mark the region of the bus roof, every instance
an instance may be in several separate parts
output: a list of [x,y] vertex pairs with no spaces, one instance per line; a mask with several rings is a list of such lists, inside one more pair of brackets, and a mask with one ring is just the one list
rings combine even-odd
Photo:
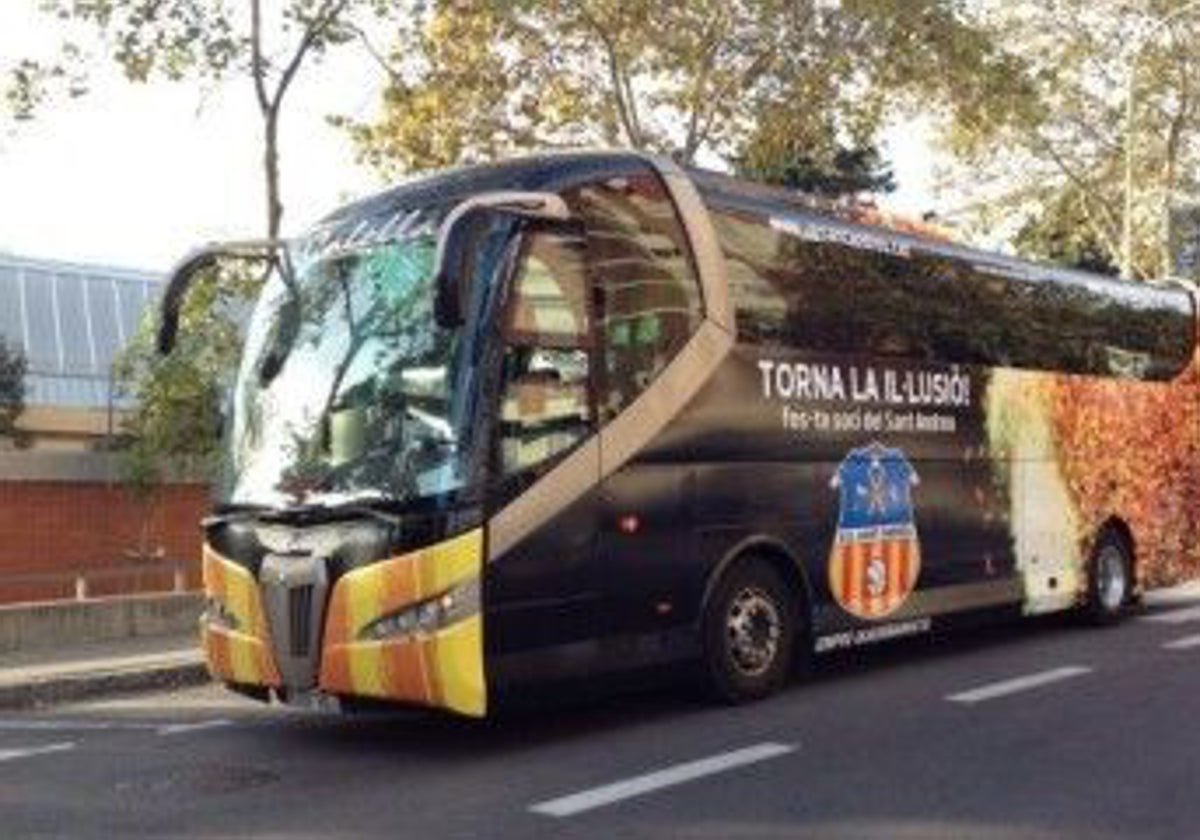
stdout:
[[[627,172],[631,165],[644,165],[646,157],[638,152],[618,150],[582,150],[526,155],[499,162],[461,166],[418,174],[384,191],[339,208],[321,221],[323,225],[392,213],[407,207],[452,204],[479,192],[510,189],[557,191],[585,179]],[[908,251],[964,261],[988,272],[1033,280],[1064,281],[1140,286],[1139,282],[1023,259],[889,226],[846,218],[846,212],[827,199],[787,188],[770,185],[698,168],[687,168],[687,173],[706,197],[714,196],[768,215],[781,212],[850,233],[865,232]],[[1187,284],[1170,279],[1148,281],[1160,285],[1190,288]]]
[[910,252],[962,261],[990,273],[1037,281],[1085,283],[1089,285],[1122,286],[1135,290],[1148,284],[1192,291],[1192,284],[1172,278],[1137,281],[1007,255],[936,237],[922,235],[884,225],[849,219],[830,201],[794,190],[746,180],[708,170],[692,169],[688,172],[707,199],[714,198],[765,214],[782,213],[850,233],[863,232]]

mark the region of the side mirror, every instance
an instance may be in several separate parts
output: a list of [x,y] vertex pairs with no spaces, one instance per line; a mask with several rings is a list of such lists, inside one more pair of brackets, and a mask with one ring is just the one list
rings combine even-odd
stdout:
[[554,193],[538,192],[498,191],[476,195],[457,205],[446,217],[439,230],[434,266],[434,274],[436,293],[434,310],[437,323],[446,329],[459,326],[465,321],[465,308],[477,262],[487,236],[495,230],[497,222],[526,220],[564,222],[571,220],[570,211],[563,199]]
[[259,261],[278,266],[290,288],[295,289],[285,243],[278,240],[252,240],[209,244],[196,249],[183,258],[169,273],[159,309],[159,319],[156,344],[159,356],[169,355],[174,347],[178,332],[180,313],[189,292],[196,279],[206,271],[217,267],[222,259],[253,262]]

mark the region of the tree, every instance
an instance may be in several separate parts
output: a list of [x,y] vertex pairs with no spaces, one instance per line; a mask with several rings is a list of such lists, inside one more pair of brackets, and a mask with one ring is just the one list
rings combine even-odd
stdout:
[[[363,38],[363,22],[392,11],[397,4],[376,0],[285,0],[230,3],[225,0],[44,0],[43,9],[81,32],[96,34],[130,83],[142,83],[152,79],[213,83],[240,77],[252,90],[258,107],[265,209],[264,235],[271,240],[280,237],[284,210],[279,128],[293,83],[306,65]],[[184,312],[181,343],[170,358],[160,360],[154,351],[149,321],[126,350],[117,374],[123,388],[137,400],[126,424],[127,476],[136,493],[145,492],[161,479],[167,461],[183,463],[191,470],[209,470],[214,462],[217,400],[222,379],[229,379],[240,345],[237,322],[228,312],[247,309],[260,284],[239,274],[221,273],[192,291]],[[71,96],[87,94],[87,67],[98,58],[77,43],[65,43],[58,61],[23,60],[16,67],[7,92],[10,107],[19,118],[30,118],[64,85]]]
[[[244,265],[218,267],[197,280],[181,311],[179,334],[174,352],[165,358],[158,355],[155,343],[155,319],[146,319],[114,363],[114,377],[121,392],[134,406],[122,422],[120,473],[125,486],[144,510],[143,525],[147,525],[156,490],[165,478],[174,474],[215,476],[219,460],[219,435],[224,387],[230,380],[240,352],[240,334],[250,292],[261,284],[261,273]],[[147,553],[148,533],[143,527],[137,551]]]
[[26,392],[25,376],[27,371],[27,362],[23,353],[17,348],[10,348],[0,335],[0,438],[8,438],[18,445],[24,444],[24,438],[17,426],[17,421],[24,409]]
[[[1128,122],[1125,112],[1126,71],[1132,61],[1136,67],[1133,149],[1137,200],[1133,211],[1136,273],[1145,277],[1163,271],[1168,259],[1165,231],[1167,209],[1186,184],[1195,182],[1200,159],[1197,131],[1200,127],[1200,10],[1174,18],[1160,29],[1155,24],[1186,8],[1180,0],[1063,0],[1050,4],[1028,0],[983,3],[979,24],[1010,57],[1031,91],[1029,106],[1016,113],[981,109],[977,123],[960,122],[948,135],[948,145],[959,161],[949,174],[952,190],[978,225],[993,226],[1015,217],[1025,219],[1024,245],[1040,242],[1047,245],[1071,225],[1081,229],[1071,236],[1101,250],[1104,263],[1120,262]],[[1038,255],[1053,257],[1053,248]]]
[[684,4],[645,0],[520,0],[435,0],[398,33],[390,55],[381,57],[391,76],[379,119],[365,124],[344,120],[365,159],[386,173],[490,159],[519,149],[603,144],[670,153],[687,164],[712,155],[759,169],[806,155],[828,161],[840,145],[861,146],[871,141],[887,116],[900,106],[937,101],[957,118],[971,119],[983,104],[1013,101],[1012,82],[1021,78],[964,19],[954,0],[844,0],[838,4],[789,0],[698,0]]
[[864,193],[888,193],[894,191],[896,187],[892,171],[882,160],[874,144],[851,148],[839,147],[833,153],[831,161],[817,160],[814,155],[798,152],[792,157],[773,162],[754,165],[738,164],[739,174],[746,177],[830,198],[836,198]]
[[[156,78],[213,82],[240,75],[251,85],[259,111],[266,213],[265,235],[274,239],[280,234],[283,212],[279,140],[279,127],[286,98],[303,66],[333,49],[357,41],[362,30],[356,17],[381,14],[394,5],[380,0],[284,0],[266,4],[276,11],[273,26],[264,21],[263,0],[232,4],[225,0],[42,0],[42,9],[66,23],[92,28],[111,49],[110,55],[130,82],[140,83]],[[73,96],[87,93],[87,64],[93,57],[76,42],[65,43],[59,61],[49,62],[25,59],[16,64],[6,94],[10,107],[18,118],[29,118],[64,83]]]
[[1121,273],[1114,254],[1110,253],[1098,239],[1087,222],[1085,197],[1077,191],[1068,188],[1051,200],[1038,216],[1027,219],[1013,238],[1013,244],[1019,253],[1025,256],[1091,272],[1115,276]]

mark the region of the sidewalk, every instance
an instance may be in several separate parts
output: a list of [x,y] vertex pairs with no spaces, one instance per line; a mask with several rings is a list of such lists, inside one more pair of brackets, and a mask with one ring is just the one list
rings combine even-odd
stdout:
[[156,638],[133,638],[124,640],[18,652],[0,656],[0,709],[28,708],[100,696],[201,684],[209,680],[202,659],[197,634]]

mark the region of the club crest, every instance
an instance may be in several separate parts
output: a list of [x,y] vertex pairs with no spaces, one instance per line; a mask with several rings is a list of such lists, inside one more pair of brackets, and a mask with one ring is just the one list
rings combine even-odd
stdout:
[[917,473],[901,450],[874,442],[864,447],[854,449],[845,456],[831,481],[831,488],[839,493],[839,514],[837,531],[830,554],[829,581],[834,598],[848,612],[863,619],[880,619],[896,611],[913,591],[920,571],[919,542],[913,515],[912,490],[918,483]]

